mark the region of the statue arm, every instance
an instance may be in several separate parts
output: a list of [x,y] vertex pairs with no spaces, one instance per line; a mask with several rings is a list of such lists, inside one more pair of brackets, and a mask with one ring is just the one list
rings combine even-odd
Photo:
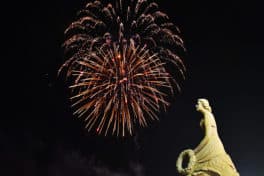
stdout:
[[208,142],[210,139],[211,133],[212,135],[212,130],[210,120],[211,117],[206,114],[204,114],[204,117],[202,121],[203,121],[204,131],[205,129],[205,135],[203,139],[197,147],[196,146],[195,152],[199,152],[200,150],[204,148],[204,147]]
[[204,122],[205,134],[205,138],[210,138],[210,137],[212,133],[212,122],[211,124],[212,120],[212,117],[213,119],[212,114],[204,114]]

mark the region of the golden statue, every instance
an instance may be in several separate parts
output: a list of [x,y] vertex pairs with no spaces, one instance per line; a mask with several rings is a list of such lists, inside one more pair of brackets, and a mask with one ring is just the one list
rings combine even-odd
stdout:
[[[203,118],[200,123],[200,126],[205,130],[205,136],[198,146],[193,150],[189,149],[182,152],[179,156],[176,163],[176,168],[178,172],[181,176],[240,176],[236,169],[230,157],[226,152],[217,131],[217,127],[209,102],[205,99],[198,99],[198,102],[196,106],[197,111],[203,113]],[[185,160],[187,166],[183,166]]]

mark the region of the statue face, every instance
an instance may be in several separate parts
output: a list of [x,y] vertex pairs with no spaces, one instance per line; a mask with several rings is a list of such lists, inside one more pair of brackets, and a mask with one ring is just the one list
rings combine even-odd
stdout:
[[197,111],[201,111],[203,107],[202,102],[199,100],[198,100],[196,105],[196,109]]

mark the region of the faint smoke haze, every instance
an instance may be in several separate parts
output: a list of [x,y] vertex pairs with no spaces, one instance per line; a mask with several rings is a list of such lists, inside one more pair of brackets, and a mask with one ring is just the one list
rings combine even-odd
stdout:
[[[142,165],[133,161],[129,162],[129,166],[126,168],[114,169],[109,166],[106,165],[101,163],[100,161],[96,161],[96,159],[94,156],[88,157],[83,156],[81,153],[76,151],[72,152],[66,152],[62,150],[60,150],[57,154],[56,158],[49,164],[48,169],[48,175],[51,176],[106,176],[144,176],[144,169]],[[128,161],[123,161],[126,162]]]

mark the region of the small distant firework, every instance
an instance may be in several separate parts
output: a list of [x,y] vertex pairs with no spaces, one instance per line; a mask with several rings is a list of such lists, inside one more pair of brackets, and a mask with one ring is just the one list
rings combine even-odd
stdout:
[[118,0],[114,1],[114,6],[110,3],[96,0],[87,4],[85,8],[79,11],[77,20],[70,25],[65,31],[66,40],[63,45],[65,54],[68,59],[61,67],[58,72],[60,75],[64,69],[65,74],[70,83],[72,106],[76,109],[75,114],[85,119],[86,127],[89,131],[93,130],[97,133],[107,135],[111,129],[112,135],[123,136],[127,134],[133,135],[134,126],[138,124],[144,127],[148,126],[149,120],[158,120],[157,114],[162,110],[166,110],[169,105],[167,96],[174,94],[175,90],[180,90],[180,87],[175,79],[175,71],[180,77],[184,78],[185,68],[183,62],[176,52],[184,50],[183,42],[179,35],[180,31],[174,24],[170,22],[168,16],[158,10],[158,5],[153,2],[148,4],[147,0]]

